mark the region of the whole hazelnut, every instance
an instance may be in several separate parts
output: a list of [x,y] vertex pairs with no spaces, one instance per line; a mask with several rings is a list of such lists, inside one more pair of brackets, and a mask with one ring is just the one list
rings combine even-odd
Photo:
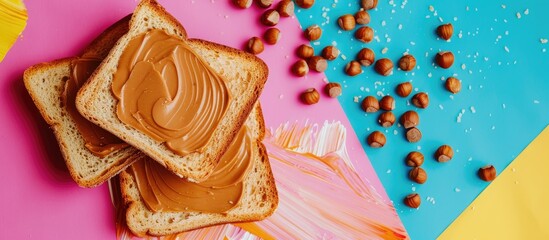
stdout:
[[422,184],[426,182],[427,180],[427,175],[424,169],[423,169],[419,167],[415,167],[409,171],[409,179],[417,183]]
[[292,73],[299,77],[303,77],[304,76],[309,72],[309,68],[307,63],[305,60],[301,59],[292,65],[291,69]]
[[318,92],[315,88],[310,88],[306,90],[301,94],[300,98],[304,104],[310,105],[318,103],[320,98],[320,94]]
[[327,95],[332,98],[335,98],[341,95],[342,93],[342,89],[340,84],[335,82],[331,82],[327,84],[326,83],[324,90]]
[[388,76],[392,74],[393,70],[393,65],[392,61],[386,58],[382,58],[382,59],[377,60],[374,67],[374,70],[381,75],[386,76]]
[[449,40],[452,37],[453,33],[453,27],[451,23],[447,23],[449,24],[445,24],[438,26],[436,31],[439,37],[445,40]]
[[342,30],[348,31],[354,29],[356,24],[354,16],[350,14],[347,14],[340,16],[338,20],[338,24]]
[[413,127],[406,130],[406,138],[409,142],[414,143],[420,141],[422,137],[422,133],[421,132],[418,128],[414,127]]
[[393,112],[384,112],[378,116],[378,123],[382,126],[387,128],[388,127],[392,127],[396,120],[395,114],[394,116]]
[[396,94],[402,97],[407,97],[412,91],[413,86],[412,85],[410,82],[406,82],[398,84],[395,90]]
[[366,9],[364,10],[369,10],[374,8],[377,7],[378,1],[379,0],[361,0],[361,4],[362,8]]
[[264,45],[261,39],[257,37],[253,37],[251,38],[250,38],[247,44],[247,49],[246,49],[248,52],[253,54],[256,55],[264,51]]
[[291,0],[283,0],[278,3],[277,8],[276,8],[280,15],[280,16],[285,17],[289,17],[295,15],[295,11],[294,13],[295,7],[294,2]]
[[345,73],[350,76],[355,76],[361,73],[362,73],[362,69],[360,65],[361,64],[356,61],[350,61],[345,67]]
[[413,55],[407,54],[409,55],[404,55],[404,56],[400,58],[398,64],[400,69],[404,71],[410,71],[414,69],[416,65],[416,60]]
[[358,29],[357,30],[355,33],[355,38],[360,41],[366,43],[368,43],[372,41],[374,37],[374,33],[373,29],[367,26],[363,26]]
[[234,0],[232,1],[235,6],[242,9],[245,9],[250,7],[252,3],[252,0]]
[[481,168],[479,168],[478,173],[479,178],[480,178],[485,181],[489,182],[494,180],[496,177],[497,173],[495,167],[492,165],[488,165]]
[[276,28],[270,28],[266,30],[263,36],[264,39],[267,44],[273,45],[277,43],[280,38],[280,30]]
[[406,160],[405,161],[407,166],[414,167],[418,167],[422,165],[424,161],[424,155],[421,153],[416,151],[412,151],[406,156]]
[[404,199],[404,204],[407,206],[411,208],[417,208],[420,206],[421,202],[421,197],[416,193],[412,193],[414,194],[407,195]]
[[304,31],[305,37],[310,41],[314,41],[320,39],[320,38],[322,34],[322,29],[317,25],[311,25]]
[[412,104],[419,108],[427,108],[429,104],[429,98],[427,94],[423,92],[419,92],[413,96],[411,100]]
[[359,24],[364,25],[369,23],[370,21],[370,17],[369,13],[363,10],[361,10],[354,14],[356,23]]
[[273,0],[255,0],[256,3],[259,7],[264,8],[268,8],[273,4]]
[[361,106],[364,111],[370,113],[377,112],[379,109],[379,103],[377,99],[375,97],[371,96],[367,96],[367,97],[363,99]]
[[461,81],[454,77],[450,77],[446,79],[445,86],[447,90],[454,94],[458,93],[461,89]]
[[274,26],[278,24],[280,17],[279,12],[274,9],[269,9],[271,10],[267,10],[261,15],[260,19],[261,23],[267,26]]
[[417,113],[417,112],[411,110],[402,114],[400,118],[400,122],[402,126],[404,126],[405,129],[407,129],[418,126],[419,124],[419,116]]
[[295,0],[295,2],[298,6],[302,8],[307,9],[313,6],[315,1],[313,0]]
[[452,66],[454,62],[454,56],[452,52],[447,51],[445,52],[439,52],[435,57],[435,62],[441,67],[445,69],[446,69]]
[[326,46],[322,51],[321,55],[327,60],[332,60],[336,59],[339,55],[340,53],[339,49],[334,46]]
[[391,111],[395,109],[395,102],[394,98],[388,95],[387,95],[383,97],[382,98],[380,101],[380,108],[383,110],[387,111]]
[[447,162],[451,160],[454,154],[453,149],[448,145],[442,145],[436,150],[435,155],[435,159],[439,162]]
[[323,58],[319,56],[314,56],[307,59],[307,62],[309,66],[309,69],[313,70],[317,72],[324,72],[327,68],[328,65],[326,60]]
[[299,58],[303,59],[307,59],[313,56],[314,56],[314,49],[310,46],[305,44],[301,44],[296,50],[296,54]]
[[374,63],[375,59],[375,55],[373,51],[371,49],[367,48],[362,48],[357,55],[356,59],[361,65],[365,66],[369,66]]
[[378,131],[374,131],[367,137],[367,141],[368,145],[374,148],[380,148],[384,146],[386,142],[386,138],[384,134],[382,132]]

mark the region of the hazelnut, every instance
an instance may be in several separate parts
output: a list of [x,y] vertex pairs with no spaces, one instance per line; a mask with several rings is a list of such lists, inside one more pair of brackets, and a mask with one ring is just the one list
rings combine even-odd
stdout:
[[409,82],[406,82],[398,84],[395,90],[396,94],[402,97],[408,97],[411,92],[413,87],[411,83]]
[[356,59],[361,65],[365,66],[369,66],[374,63],[375,59],[375,55],[373,51],[371,49],[367,48],[362,48],[357,55]]
[[429,104],[429,98],[427,94],[423,92],[419,92],[413,96],[411,100],[412,104],[419,108],[427,108]]
[[273,0],[255,0],[256,3],[259,7],[264,8],[268,8],[273,4]]
[[420,141],[422,137],[422,133],[421,132],[418,128],[414,127],[413,127],[406,130],[406,138],[409,142],[414,143]]
[[492,165],[488,165],[481,168],[479,168],[478,173],[479,178],[480,178],[485,181],[489,182],[494,180],[495,179],[497,174],[496,171],[495,167]]
[[387,76],[392,74],[393,69],[393,65],[392,61],[386,58],[382,58],[382,59],[377,60],[374,67],[374,70],[378,73],[384,76]]
[[362,42],[367,43],[371,42],[372,41],[374,37],[374,33],[373,29],[367,26],[362,26],[364,27],[360,27],[355,33],[355,38]]
[[305,60],[301,59],[292,65],[291,69],[292,73],[299,77],[303,77],[304,76],[309,72],[309,68],[307,63]]
[[356,61],[350,61],[345,67],[345,73],[350,76],[355,76],[363,72],[362,71],[360,64]]
[[295,15],[294,8],[295,10],[295,6],[293,1],[289,0],[283,0],[279,2],[277,6],[277,10],[282,17],[289,17]]
[[415,193],[407,195],[404,199],[404,204],[409,207],[412,208],[417,208],[420,206],[421,202],[421,197],[416,193]]
[[298,6],[302,8],[307,9],[313,6],[315,1],[313,0],[295,0],[295,2]]
[[427,175],[424,169],[423,169],[419,167],[415,167],[409,171],[409,179],[417,183],[422,184],[426,182],[427,180]]
[[324,90],[326,94],[332,98],[335,98],[341,95],[342,93],[342,89],[340,84],[335,82],[331,82],[331,83],[326,84]]
[[299,58],[306,59],[307,59],[313,56],[314,54],[314,49],[310,46],[305,44],[301,44],[296,50],[296,54]]
[[320,98],[320,94],[318,92],[315,88],[309,88],[302,93],[300,97],[303,103],[308,105],[312,105],[318,103]]
[[454,153],[452,148],[450,146],[446,145],[442,145],[436,150],[435,155],[435,159],[439,162],[447,162],[451,160],[453,156]]
[[369,23],[370,21],[370,17],[369,13],[363,10],[361,10],[354,14],[356,23],[359,24],[364,25]]
[[436,31],[439,37],[445,40],[449,40],[452,37],[453,33],[453,27],[451,23],[447,23],[449,24],[445,24],[438,26]]
[[242,9],[245,9],[250,7],[252,3],[252,0],[234,0],[232,1],[235,6]]
[[379,110],[379,103],[377,99],[375,97],[371,96],[367,96],[367,97],[363,99],[361,106],[364,111],[367,112],[371,113],[376,112]]
[[309,66],[309,69],[313,70],[317,72],[324,72],[327,68],[328,65],[326,60],[323,58],[319,56],[314,56],[307,59],[307,62]]
[[362,8],[366,9],[364,10],[369,10],[374,8],[377,7],[378,1],[379,0],[361,0],[361,4]]
[[452,52],[447,51],[445,52],[440,52],[435,56],[435,60],[438,65],[443,68],[446,69],[450,67],[451,67],[454,62],[454,56]]
[[368,145],[374,148],[380,148],[384,146],[386,142],[386,138],[384,134],[382,132],[378,131],[374,131],[367,137],[367,141]]
[[320,39],[320,38],[322,34],[322,29],[317,25],[311,25],[304,31],[305,37],[310,41],[314,41]]
[[267,29],[263,36],[264,39],[267,44],[273,45],[277,43],[280,38],[280,30],[276,28],[271,28]]
[[416,65],[416,59],[412,56],[414,55],[407,54],[409,55],[404,55],[404,56],[400,58],[398,64],[400,69],[404,71],[410,71],[414,69]]
[[340,28],[346,31],[348,31],[354,29],[356,24],[354,16],[350,14],[346,14],[339,17],[338,22],[338,26],[339,24]]
[[395,114],[394,116],[393,112],[384,112],[378,116],[378,123],[382,126],[387,128],[388,127],[392,127],[396,120]]
[[339,49],[338,49],[334,46],[328,46],[324,48],[321,54],[323,58],[324,58],[327,60],[332,60],[336,59],[339,55],[340,53]]
[[411,151],[406,157],[406,165],[412,167],[418,167],[422,165],[424,161],[424,156],[422,153],[415,151]]
[[380,101],[380,108],[387,111],[391,111],[395,109],[395,102],[394,98],[388,95],[385,95]]
[[400,120],[401,125],[403,125],[405,129],[407,129],[418,126],[419,124],[419,116],[417,113],[417,112],[410,110],[401,115]]
[[458,93],[461,89],[461,81],[456,78],[452,77],[448,77],[445,83],[445,86],[447,90],[454,94]]
[[267,26],[274,26],[278,24],[280,17],[279,12],[273,9],[271,9],[266,11],[261,15],[260,19],[261,23]]
[[255,55],[260,53],[263,52],[264,48],[264,45],[261,39],[257,37],[253,37],[249,39],[246,50],[250,53],[255,54]]

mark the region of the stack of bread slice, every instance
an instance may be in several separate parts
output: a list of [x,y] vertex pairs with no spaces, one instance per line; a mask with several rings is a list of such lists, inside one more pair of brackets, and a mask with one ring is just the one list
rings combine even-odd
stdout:
[[[268,70],[264,62],[252,55],[236,49],[199,39],[189,39],[182,25],[154,0],[142,0],[132,14],[112,25],[93,41],[80,56],[34,65],[24,72],[25,86],[45,120],[52,127],[71,175],[78,185],[85,187],[97,186],[119,173],[121,191],[126,210],[126,222],[130,230],[138,236],[160,236],[225,223],[262,220],[272,214],[277,207],[278,197],[266,150],[262,142],[265,131],[264,121],[258,99],[267,78]],[[113,85],[114,77],[120,69],[121,58],[132,40],[152,31],[160,31],[178,44],[186,48],[217,77],[222,80],[227,92],[226,108],[215,124],[206,125],[211,136],[204,139],[204,146],[197,150],[184,153],[174,152],[165,142],[122,120],[117,111],[120,106],[120,99],[114,94]],[[212,191],[207,191],[211,196],[188,196],[187,191],[173,192],[152,191],[142,186],[147,184],[158,185],[165,179],[192,188],[219,188],[206,182],[217,182],[227,174],[234,174],[231,170],[220,167],[235,156],[244,157],[250,162],[240,176],[231,176],[239,184],[237,201],[231,201],[228,208],[208,210],[217,197]],[[91,148],[79,125],[84,120],[98,129],[93,131],[98,139],[114,138],[113,148],[102,146]],[[76,73],[77,61],[90,58],[97,59],[91,70],[84,73]],[[78,84],[77,94],[69,94],[75,75],[84,76],[87,80]],[[187,207],[185,199],[190,199],[205,206]],[[160,198],[172,202],[172,207],[162,207]],[[152,204],[143,197],[152,194],[156,202]],[[136,173],[145,166],[148,167],[145,175]],[[75,117],[71,109],[76,107],[79,117]],[[155,180],[154,174],[165,176]],[[173,202],[183,205],[174,208]],[[240,155],[233,152],[246,151]],[[209,97],[207,93],[202,97]]]

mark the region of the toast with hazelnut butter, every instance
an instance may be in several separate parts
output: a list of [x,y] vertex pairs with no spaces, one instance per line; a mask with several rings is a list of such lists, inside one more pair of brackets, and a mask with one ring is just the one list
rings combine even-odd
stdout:
[[24,82],[27,90],[44,119],[52,128],[57,139],[70,174],[77,184],[83,187],[92,187],[100,184],[117,174],[126,167],[143,156],[137,149],[131,147],[107,132],[94,125],[79,115],[74,103],[74,99],[78,89],[77,81],[85,81],[87,77],[108,53],[117,40],[128,31],[130,16],[127,16],[111,26],[101,34],[84,50],[82,55],[78,57],[68,58],[40,64],[31,67],[24,72]]
[[219,224],[261,220],[271,215],[278,205],[278,196],[265,147],[262,143],[265,131],[262,113],[258,102],[248,118],[245,124],[241,129],[209,179],[199,183],[192,183],[178,177],[150,159],[140,160],[120,173],[120,183],[122,195],[126,208],[126,222],[130,230],[138,236],[153,235],[153,236],[166,235]]
[[78,110],[88,119],[140,150],[177,175],[196,182],[204,181],[209,176],[245,121],[264,86],[268,73],[267,65],[257,57],[239,50],[202,40],[188,39],[182,26],[154,0],[142,0],[133,13],[128,33],[119,40],[106,58],[78,93],[76,102]]

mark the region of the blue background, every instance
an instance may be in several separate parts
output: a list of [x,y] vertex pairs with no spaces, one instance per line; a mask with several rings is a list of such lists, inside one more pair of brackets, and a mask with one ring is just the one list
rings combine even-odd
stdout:
[[[326,75],[330,81],[342,83],[345,92],[339,99],[378,175],[412,239],[435,239],[463,211],[488,184],[478,179],[476,173],[478,168],[492,163],[500,173],[549,123],[549,79],[546,75],[549,65],[549,43],[541,44],[540,38],[549,38],[549,26],[546,22],[549,9],[549,1],[448,1],[380,1],[377,9],[370,10],[371,20],[370,24],[379,40],[364,45],[353,38],[354,31],[344,32],[337,26],[337,17],[347,13],[354,14],[360,7],[357,1],[331,1],[317,0],[312,9],[297,9],[296,14],[303,28],[318,23],[324,31],[321,40],[311,43],[318,55],[324,46],[336,44],[347,60],[340,58],[329,63]],[[404,111],[415,110],[421,115],[419,128],[423,134],[422,140],[414,144],[405,141],[403,128],[396,125],[385,130],[376,123],[379,113],[367,114],[360,109],[360,102],[365,95],[394,95],[397,103],[394,113],[398,118]],[[363,67],[364,72],[356,77],[345,76],[343,68],[363,46],[370,48],[376,53],[376,59],[387,57],[396,63],[406,50],[417,58],[417,69],[408,73],[395,69],[394,74],[388,77],[383,77],[375,73],[372,67]],[[418,150],[425,155],[424,169],[428,172],[428,180],[424,185],[415,184],[407,178],[408,169],[403,162],[408,151]],[[408,103],[412,95],[405,99],[394,94],[395,85],[410,80],[416,90],[427,92],[431,102],[427,109],[417,109]],[[433,57],[439,50],[449,50],[454,53],[456,61],[450,69],[437,68],[433,64]],[[364,143],[367,136],[373,130],[386,131],[387,145],[380,149],[372,149]],[[455,152],[454,159],[447,163],[437,163],[432,156],[440,144],[450,144]],[[454,34],[450,42],[438,39],[434,31],[439,24],[451,22],[454,27]],[[452,74],[462,81],[462,91],[454,96],[444,89],[444,79]],[[405,195],[416,191],[423,197],[420,209],[410,209],[401,203]],[[381,53],[382,48],[388,48],[386,54]],[[358,104],[353,100],[356,96],[360,97]],[[457,120],[461,112],[461,123]]]

